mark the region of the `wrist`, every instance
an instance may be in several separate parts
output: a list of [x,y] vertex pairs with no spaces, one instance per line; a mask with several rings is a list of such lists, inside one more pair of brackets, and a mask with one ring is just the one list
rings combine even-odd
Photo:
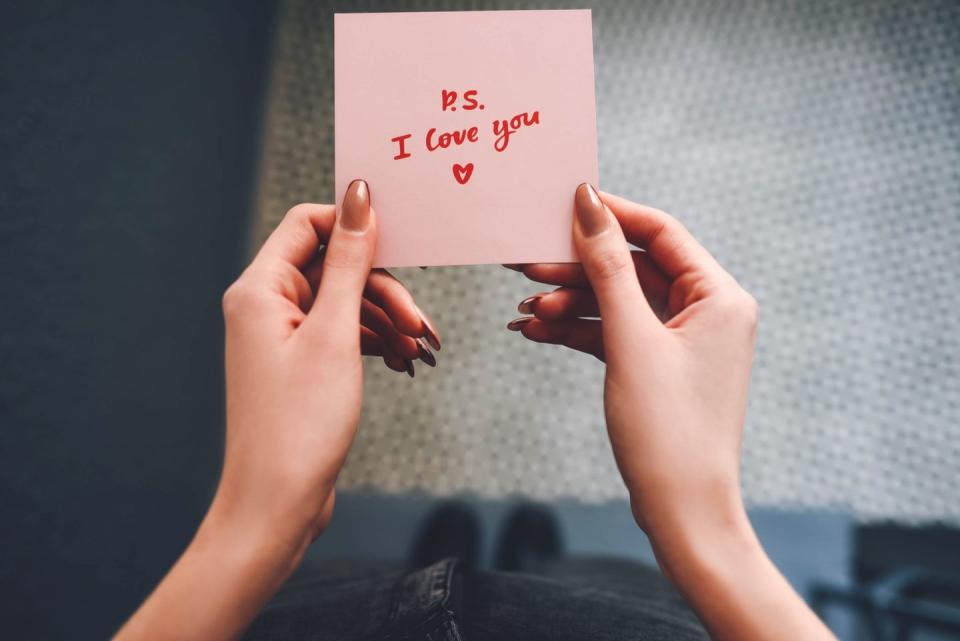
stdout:
[[662,569],[667,577],[677,588],[686,594],[688,586],[702,585],[706,582],[723,582],[736,576],[737,572],[755,561],[766,558],[742,504],[738,502],[736,507],[704,513],[693,512],[679,519],[658,521],[647,530]]
[[214,550],[228,566],[239,570],[246,569],[259,575],[275,577],[278,587],[299,564],[311,540],[307,527],[290,520],[265,518],[257,514],[250,514],[234,508],[218,496],[212,503],[190,547],[205,553]]
[[[687,576],[709,571],[721,559],[755,554],[761,548],[747,516],[738,488],[716,484],[708,491],[684,492],[683,498],[642,502],[634,495],[631,502],[636,520],[649,537],[661,567],[670,580],[676,583],[686,580]],[[658,493],[658,499],[663,499],[666,493]]]

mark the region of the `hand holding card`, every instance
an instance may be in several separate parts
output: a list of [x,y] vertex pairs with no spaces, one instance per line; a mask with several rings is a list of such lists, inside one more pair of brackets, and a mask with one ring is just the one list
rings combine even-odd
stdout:
[[354,177],[367,179],[380,221],[380,238],[374,262],[375,266],[444,265],[489,263],[562,262],[575,260],[570,231],[573,213],[571,194],[581,182],[598,182],[590,11],[497,11],[376,14],[338,14],[335,18],[336,95],[336,178],[338,195]]

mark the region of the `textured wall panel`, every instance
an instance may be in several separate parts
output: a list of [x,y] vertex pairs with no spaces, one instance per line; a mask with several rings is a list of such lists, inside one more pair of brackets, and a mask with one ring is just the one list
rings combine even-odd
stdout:
[[[753,504],[850,507],[863,518],[960,519],[960,321],[960,8],[953,2],[621,2],[593,7],[602,187],[675,213],[761,302],[762,319],[744,453],[744,484]],[[588,357],[529,342],[503,328],[520,299],[538,287],[497,266],[397,271],[446,336],[437,370],[421,367],[415,380],[369,366],[362,428],[342,479],[342,486],[444,492],[470,490],[489,495],[524,493],[543,498],[574,494],[592,500],[624,495],[605,436],[600,401],[602,366]],[[332,5],[308,0],[287,0],[278,36],[260,195],[261,232],[266,234],[290,204],[333,200]],[[408,2],[337,7],[352,10],[557,7],[556,3]]]

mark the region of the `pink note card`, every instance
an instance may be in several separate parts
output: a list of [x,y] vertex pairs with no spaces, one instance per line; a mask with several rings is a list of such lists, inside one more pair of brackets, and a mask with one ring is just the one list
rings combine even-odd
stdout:
[[339,206],[345,189],[355,177],[367,180],[380,229],[375,266],[408,266],[575,261],[571,232],[575,188],[582,182],[598,183],[591,11],[587,10],[337,14],[335,18],[335,106],[336,190]]

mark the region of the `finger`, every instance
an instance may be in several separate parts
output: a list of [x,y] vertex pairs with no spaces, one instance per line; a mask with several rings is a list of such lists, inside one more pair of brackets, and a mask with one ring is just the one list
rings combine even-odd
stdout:
[[289,210],[276,228],[266,240],[254,259],[253,264],[281,261],[301,270],[316,257],[319,246],[329,238],[335,222],[335,209],[332,205],[304,203],[296,206]]
[[648,253],[644,251],[632,250],[631,254],[636,275],[647,300],[657,316],[662,320],[666,318],[671,287],[671,281],[654,262]]
[[390,319],[382,309],[368,300],[364,299],[361,304],[360,320],[363,325],[375,332],[390,349],[402,357],[413,360],[419,358],[421,353],[420,344],[413,338],[400,333],[393,325]]
[[[519,271],[532,280],[546,284],[569,287],[589,287],[589,282],[581,263],[536,263],[522,266]],[[631,250],[630,254],[642,286],[645,290],[652,289],[659,293],[663,293],[669,288],[670,280],[656,265],[645,251],[639,250]]]
[[426,313],[417,306],[417,311],[423,324],[425,333],[425,339],[433,349],[439,351],[441,348],[441,339],[434,323]]
[[[249,291],[276,293],[289,304],[296,306],[304,315],[313,303],[313,292],[300,269],[313,259],[322,240],[328,235],[333,223],[333,209],[330,205],[300,204],[289,210],[275,230],[270,235],[241,277],[243,287]],[[257,314],[247,305],[243,316],[249,318]],[[270,306],[261,308],[274,315],[276,308],[272,302]],[[276,301],[271,297],[262,297],[261,301]]]
[[314,303],[302,328],[310,332],[312,327],[322,325],[327,332],[343,329],[345,337],[356,331],[355,327],[358,322],[363,290],[370,271],[376,240],[376,225],[374,212],[370,204],[369,189],[364,180],[355,180],[350,184],[344,197],[340,212],[326,247],[323,265],[323,274]]
[[601,198],[619,222],[625,236],[633,244],[646,249],[655,263],[664,273],[674,279],[685,274],[701,272],[705,274],[726,273],[713,257],[689,232],[681,223],[667,213],[654,208],[638,204],[613,195],[604,193]]
[[[532,314],[541,320],[548,321],[577,318],[597,318],[601,316],[596,298],[590,289],[560,288],[552,292],[544,292],[536,294],[523,300],[518,306],[518,312],[528,314]],[[663,322],[669,320],[668,300],[664,297],[654,300],[647,294],[648,301],[659,319]]]
[[394,351],[402,357],[412,360],[418,358],[431,367],[437,367],[437,360],[424,338],[414,338],[402,333],[397,329],[389,315],[380,307],[364,297],[360,307],[360,321],[379,335],[381,339]]
[[361,354],[371,356],[380,356],[384,354],[383,342],[379,335],[368,328],[360,325],[360,334]]
[[[671,283],[667,276],[657,267],[645,251],[633,250],[631,254],[636,274],[646,298],[659,317],[663,319],[666,312]],[[581,264],[559,263],[554,264],[545,263],[525,265],[522,272],[534,281],[571,288],[589,288],[589,282]]]
[[[589,283],[581,263],[536,263],[521,266],[518,270],[532,280],[546,284],[570,287],[589,287]],[[631,250],[631,258],[640,279],[642,287],[663,290],[669,288],[670,280],[654,263],[645,250]]]
[[574,243],[586,274],[597,299],[606,331],[612,332],[614,336],[624,336],[644,327],[662,326],[643,294],[626,241],[616,219],[602,202],[593,187],[585,183],[578,187],[575,199]]
[[384,349],[383,359],[388,368],[394,371],[401,372],[406,372],[412,379],[415,375],[415,370],[412,361],[404,358],[400,356],[385,346]]
[[524,317],[511,321],[508,325],[508,329],[521,332],[524,337],[536,342],[555,344],[561,345],[593,355],[599,359],[604,361],[604,353],[601,321],[592,319],[573,319],[551,322],[547,322],[531,317]]
[[386,366],[390,369],[400,372],[405,372],[412,377],[414,372],[413,363],[395,353],[392,349],[385,345],[381,337],[367,327],[361,326],[360,331],[361,353],[368,356],[381,356]]
[[516,271],[520,271],[528,278],[534,281],[546,284],[571,287],[589,287],[589,283],[581,263],[535,263],[520,266]]
[[[439,351],[441,347],[441,339],[432,321],[416,304],[412,296],[403,284],[385,269],[378,268],[371,270],[364,291],[364,297],[384,309],[396,329],[409,336],[415,337],[424,337],[431,347]],[[323,262],[320,258],[306,268],[305,277],[315,292],[322,280]]]
[[416,304],[412,296],[403,284],[385,269],[375,269],[370,274],[364,292],[364,296],[383,309],[389,317],[395,328],[406,335],[414,337],[425,337],[435,349],[440,350],[440,338],[431,322]]
[[383,340],[378,335],[368,328],[360,325],[360,353],[366,356],[381,356],[385,365],[396,372],[406,372],[412,379],[414,374],[413,363],[399,355],[383,343]]
[[252,263],[244,273],[244,277],[256,281],[258,285],[279,294],[288,301],[298,307],[303,314],[307,313],[312,305],[314,297],[309,282],[298,268],[287,262],[276,260],[269,263],[265,261]]
[[326,247],[321,247],[316,256],[303,270],[303,274],[305,278],[310,286],[314,296],[319,289],[319,286],[322,279],[323,268],[323,264],[326,252]]
[[519,313],[534,314],[538,320],[551,321],[588,317],[598,318],[600,314],[598,303],[591,289],[560,288],[551,292],[540,293],[524,300],[518,307]]

